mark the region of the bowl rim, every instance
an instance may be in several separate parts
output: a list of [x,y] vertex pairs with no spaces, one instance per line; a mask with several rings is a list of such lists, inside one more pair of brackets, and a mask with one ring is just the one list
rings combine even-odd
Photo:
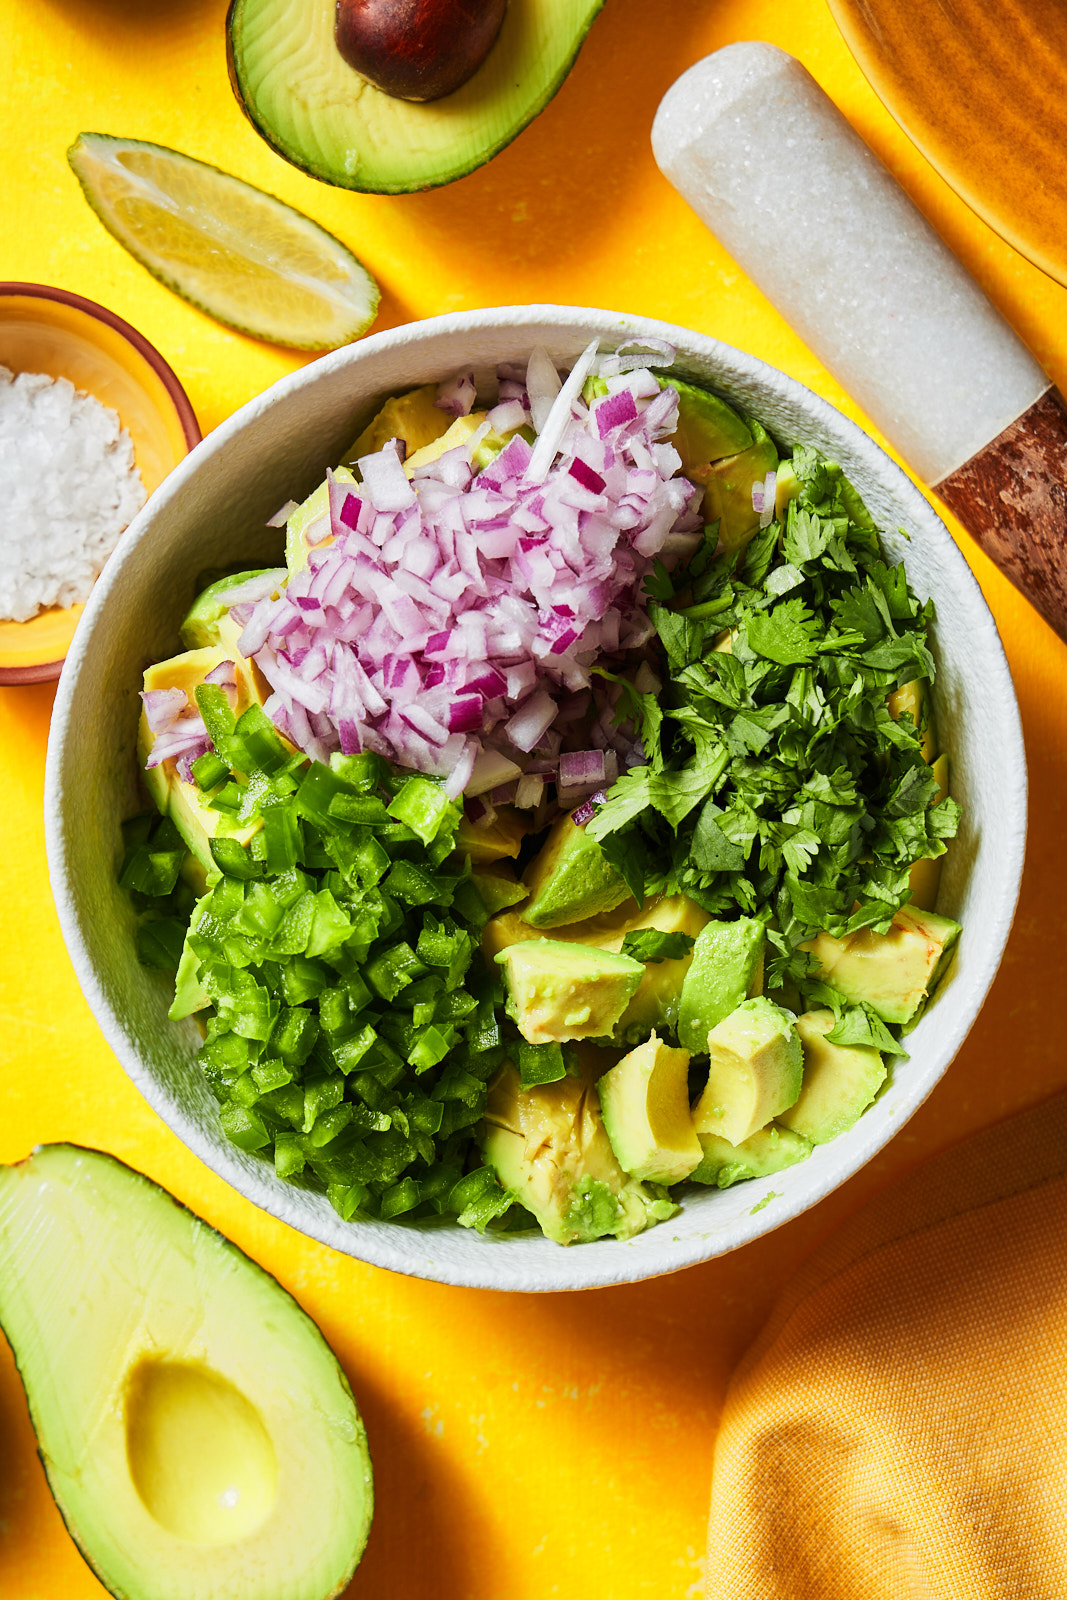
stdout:
[[[560,1292],[642,1281],[703,1263],[761,1237],[811,1208],[867,1164],[932,1092],[973,1026],[1001,961],[1018,900],[1025,849],[1027,776],[1020,715],[1008,664],[993,617],[965,558],[930,502],[880,445],[837,408],[772,364],[701,332],[646,316],[593,308],[539,304],[453,312],[390,329],[329,354],[285,376],[233,414],[178,466],[127,529],[90,597],[62,676],[52,719],[45,775],[45,847],[57,912],[70,959],[98,1025],[133,1082],[175,1135],[208,1166],[248,1200],[319,1242],[375,1266],[450,1285],[524,1292]],[[955,586],[963,591],[969,621],[987,630],[983,674],[1005,715],[997,761],[1018,827],[998,844],[1002,894],[969,962],[964,1026],[931,1053],[931,1064],[901,1094],[887,1131],[873,1123],[853,1141],[847,1159],[793,1168],[806,1178],[792,1183],[773,1209],[763,1210],[765,1198],[740,1220],[716,1232],[709,1227],[680,1238],[664,1223],[637,1238],[656,1237],[661,1247],[653,1264],[634,1260],[626,1242],[607,1240],[566,1251],[555,1245],[560,1265],[546,1284],[507,1264],[506,1237],[489,1242],[476,1264],[434,1251],[435,1229],[413,1229],[401,1223],[346,1223],[330,1211],[312,1219],[287,1202],[295,1186],[284,1184],[265,1162],[238,1159],[242,1152],[210,1143],[191,1114],[169,1094],[139,1056],[105,993],[80,930],[61,808],[63,746],[71,732],[72,699],[96,620],[132,552],[170,499],[180,497],[206,455],[224,451],[261,413],[323,374],[422,338],[506,328],[514,333],[549,326],[616,342],[655,335],[746,380],[770,380],[777,400],[794,402],[814,426],[823,423],[891,484],[904,516],[933,530]]]
[[[177,375],[158,349],[130,323],[108,308],[75,292],[44,284],[7,280],[0,282],[0,299],[24,298],[45,300],[71,307],[110,327],[124,337],[160,378],[177,417],[189,453],[204,437],[191,402]],[[11,667],[0,667],[0,686],[48,682],[59,678],[64,664],[65,656],[56,660]]]

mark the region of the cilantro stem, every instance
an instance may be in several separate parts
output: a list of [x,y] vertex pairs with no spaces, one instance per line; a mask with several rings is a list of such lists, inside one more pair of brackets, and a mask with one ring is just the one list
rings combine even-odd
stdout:
[[677,614],[688,620],[699,620],[712,617],[730,608],[734,603],[734,595],[725,595],[713,600],[684,608],[679,608]]

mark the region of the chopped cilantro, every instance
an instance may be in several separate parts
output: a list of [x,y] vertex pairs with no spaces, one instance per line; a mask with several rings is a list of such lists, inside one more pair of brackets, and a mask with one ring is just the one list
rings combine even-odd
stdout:
[[683,932],[666,932],[653,928],[645,928],[626,933],[620,953],[646,963],[657,963],[667,960],[676,960],[686,956],[696,940]]
[[[771,921],[777,946],[767,981],[804,980],[808,966],[797,947],[822,929],[839,936],[868,926],[883,932],[909,896],[908,868],[919,858],[940,856],[959,825],[954,801],[936,801],[936,785],[921,752],[921,733],[908,716],[894,722],[886,703],[889,693],[914,678],[934,679],[935,665],[927,640],[934,609],[911,593],[902,567],[887,565],[869,515],[836,464],[798,447],[791,464],[800,489],[784,519],[757,533],[741,553],[715,555],[708,535],[687,564],[669,573],[659,564],[647,584],[650,615],[665,654],[668,679],[651,706],[631,706],[648,762],[623,774],[586,824],[637,895],[686,893],[715,915],[764,913]],[[837,1039],[875,1044],[875,1018],[839,1019]],[[878,1049],[900,1048],[883,1027]]]

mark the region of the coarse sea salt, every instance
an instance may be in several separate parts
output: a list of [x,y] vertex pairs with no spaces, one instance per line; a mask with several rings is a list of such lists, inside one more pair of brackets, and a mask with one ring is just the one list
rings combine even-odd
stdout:
[[0,365],[0,618],[25,622],[46,606],[65,606],[84,601],[120,534],[147,498],[129,436],[116,413],[63,378],[31,373],[14,374]]

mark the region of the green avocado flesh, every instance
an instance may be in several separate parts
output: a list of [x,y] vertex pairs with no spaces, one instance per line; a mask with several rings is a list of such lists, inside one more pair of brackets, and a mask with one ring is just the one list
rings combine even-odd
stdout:
[[589,946],[542,939],[512,944],[496,958],[505,970],[508,995],[508,1010],[523,1037],[531,1044],[609,1037],[643,979],[643,964],[621,954]]
[[677,378],[660,376],[661,388],[672,387],[679,395],[678,425],[671,441],[681,457],[681,471],[691,482],[702,485],[707,482],[711,463],[746,450],[753,444],[753,433],[736,411],[716,395]]
[[509,4],[498,39],[481,67],[461,88],[439,100],[419,103],[392,98],[365,81],[339,54],[334,40],[335,0],[232,0],[228,18],[228,50],[232,85],[254,127],[278,153],[313,176],[339,186],[375,193],[397,193],[427,189],[452,182],[484,164],[509,142],[548,104],[563,82],[604,0],[531,0]]
[[803,1087],[794,1104],[779,1114],[779,1121],[814,1144],[826,1142],[849,1130],[876,1096],[887,1076],[881,1054],[873,1048],[833,1044],[827,1038],[835,1023],[834,1012],[827,1010],[806,1012],[796,1018],[796,1029],[802,1045],[804,1061]]
[[233,592],[252,579],[262,576],[271,569],[255,569],[222,578],[200,593],[181,624],[180,635],[187,651],[212,646],[219,642],[219,623],[228,613]]
[[68,1529],[99,1578],[113,1595],[140,1600],[328,1600],[345,1586],[364,1551],[373,1505],[371,1467],[364,1429],[342,1370],[315,1324],[280,1285],[238,1249],[154,1184],[106,1154],[55,1144],[0,1172],[0,1320],[20,1370],[49,1483]]
[[553,928],[609,912],[631,896],[623,878],[609,862],[601,847],[569,815],[558,819],[524,876],[531,896],[523,918],[533,928]]
[[698,1136],[703,1155],[700,1164],[689,1176],[692,1182],[726,1188],[737,1182],[771,1175],[805,1159],[810,1154],[812,1146],[808,1139],[789,1129],[772,1122],[738,1145],[733,1145],[719,1135],[705,1133]]
[[775,444],[761,424],[750,418],[748,423],[755,442],[737,454],[714,462],[706,479],[703,512],[705,523],[719,522],[720,540],[727,551],[739,550],[759,528],[759,514],[753,509],[752,488],[764,482],[767,473],[777,468],[778,454]]
[[761,976],[765,929],[759,919],[741,918],[731,922],[709,921],[698,934],[682,987],[678,1015],[679,1042],[693,1054],[704,1054],[708,1048],[708,1033],[758,989]]
[[515,1067],[507,1063],[490,1086],[482,1135],[482,1153],[500,1181],[537,1220],[546,1236],[559,1244],[581,1243],[607,1235],[626,1239],[676,1212],[674,1203],[657,1198],[621,1169],[605,1131],[596,1086],[586,1077],[567,1076],[554,1083],[523,1089]]

